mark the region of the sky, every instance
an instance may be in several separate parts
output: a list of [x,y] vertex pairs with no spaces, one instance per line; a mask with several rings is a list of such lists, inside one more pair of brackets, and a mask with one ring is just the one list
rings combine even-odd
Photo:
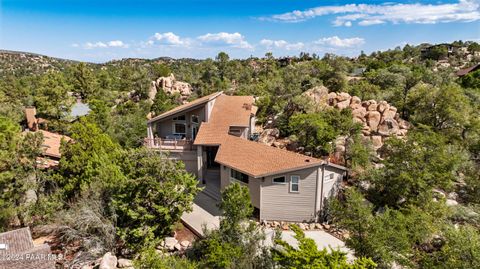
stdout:
[[31,52],[62,58],[94,62],[103,62],[116,59],[135,57],[140,58],[172,57],[177,58],[213,58],[221,51],[227,52],[231,58],[246,58],[250,56],[262,56],[271,51],[274,56],[291,56],[306,52],[322,55],[328,53],[349,56],[356,56],[362,51],[368,53],[410,44],[450,42],[456,40],[471,40],[480,41],[480,0],[400,1],[328,0],[324,1],[300,0],[106,0],[0,0],[0,49]]

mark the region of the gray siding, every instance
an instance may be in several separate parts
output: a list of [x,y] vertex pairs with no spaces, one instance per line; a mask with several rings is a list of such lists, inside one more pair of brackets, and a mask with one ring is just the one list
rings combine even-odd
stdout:
[[181,152],[170,152],[170,154],[169,158],[177,160],[181,160],[185,165],[185,167],[186,171],[195,175],[196,176],[198,176],[197,161],[197,151],[185,151]]
[[[249,176],[249,182],[248,187],[250,191],[250,195],[252,204],[255,207],[260,209],[260,193],[261,179],[255,178],[253,178]],[[220,170],[221,176],[221,190],[224,190],[230,183],[230,168],[225,166],[221,165],[221,172]],[[240,183],[241,184],[245,186],[246,186],[246,184]]]
[[[315,215],[315,208],[316,186],[318,168],[314,167],[278,175],[266,177],[261,188],[261,196],[260,219],[265,220],[304,221],[314,220]],[[295,193],[290,192],[290,176],[295,175],[300,176],[299,192]],[[273,177],[286,175],[286,184],[276,184],[272,182]]]
[[154,130],[154,136],[161,137],[159,138],[164,138],[169,135],[173,134],[173,123],[174,123],[172,119],[177,116],[185,114],[186,116],[186,137],[190,139],[192,138],[191,117],[193,115],[197,115],[199,118],[199,122],[205,122],[205,107],[201,107],[194,110],[189,111],[176,114],[169,117],[160,121],[155,122]]
[[[344,171],[340,169],[329,166],[325,166],[324,174],[323,191],[323,204],[322,202],[323,207],[325,207],[327,200],[331,198],[337,194],[341,183],[343,178]],[[328,176],[332,174],[333,174],[333,179],[332,179]]]

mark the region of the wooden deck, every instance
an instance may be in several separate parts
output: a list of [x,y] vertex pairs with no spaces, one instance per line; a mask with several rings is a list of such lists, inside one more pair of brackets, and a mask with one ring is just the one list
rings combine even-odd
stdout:
[[144,141],[144,145],[149,148],[155,149],[166,150],[174,150],[189,151],[196,150],[196,149],[193,145],[193,141],[189,139],[165,139],[157,138],[153,139],[145,138]]

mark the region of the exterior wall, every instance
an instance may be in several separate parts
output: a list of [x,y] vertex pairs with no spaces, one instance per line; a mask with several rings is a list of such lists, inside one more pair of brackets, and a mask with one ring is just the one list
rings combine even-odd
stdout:
[[[340,169],[329,166],[314,167],[296,171],[270,176],[263,178],[254,178],[249,176],[249,185],[251,200],[253,206],[260,209],[260,220],[266,220],[289,221],[301,222],[306,221],[314,221],[321,208],[325,206],[328,199],[337,194],[338,189],[342,181],[344,171]],[[220,184],[221,190],[225,189],[230,183],[230,168],[221,164],[220,171],[221,180]],[[299,192],[290,192],[290,175],[300,176]],[[273,183],[272,179],[279,176],[286,176],[286,184],[279,184]],[[325,176],[325,180],[322,187],[322,180]],[[328,178],[333,173],[333,179]]]
[[[191,140],[192,136],[192,131],[191,116],[196,114],[199,118],[199,122],[203,122],[207,120],[206,119],[205,106],[193,110],[176,114],[169,117],[160,121],[154,123],[153,131],[157,137],[164,138],[169,135],[173,135],[173,122],[174,124],[173,118],[177,116],[185,114],[186,116],[186,137]],[[198,127],[199,129],[199,124]]]
[[[328,199],[334,196],[338,193],[339,188],[343,178],[344,171],[340,169],[329,166],[324,166],[323,177],[324,181],[323,182],[323,190],[322,194],[323,196],[321,197],[322,201],[320,210],[323,210],[325,206]],[[333,179],[330,178],[330,174],[333,174]]]
[[[261,179],[255,178],[249,176],[249,182],[248,186],[250,191],[251,201],[253,206],[260,209],[260,193]],[[221,165],[220,169],[221,181],[221,185],[220,183],[221,190],[223,190],[231,183],[230,180],[230,168],[223,165]],[[245,185],[247,185],[241,182],[239,182],[240,184]]]
[[[315,219],[315,204],[318,168],[314,167],[287,173],[266,177],[261,187],[261,198],[260,219],[266,220],[303,221],[309,221]],[[294,193],[290,192],[290,176],[293,175],[300,176],[299,192]],[[286,176],[286,184],[277,184],[272,182],[272,179],[279,176]]]
[[195,175],[196,176],[198,176],[197,159],[197,151],[185,151],[181,152],[170,152],[170,154],[169,158],[183,161],[185,165],[186,171]]

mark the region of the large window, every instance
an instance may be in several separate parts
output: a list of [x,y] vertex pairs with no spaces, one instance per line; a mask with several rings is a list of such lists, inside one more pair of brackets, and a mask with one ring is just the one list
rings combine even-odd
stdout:
[[186,116],[184,115],[180,115],[178,116],[173,118],[173,132],[174,134],[178,134],[185,135],[186,133]]
[[291,176],[290,179],[290,192],[299,192],[299,188],[300,178],[299,176]]
[[186,124],[184,123],[174,123],[174,134],[184,134],[182,135],[186,134]]
[[249,183],[249,179],[248,175],[245,174],[240,172],[233,169],[230,169],[230,177],[232,180],[236,180],[241,182],[247,184]]
[[286,183],[286,179],[285,176],[279,176],[281,177],[276,177],[272,179],[272,182],[276,184],[284,184]]
[[186,121],[186,116],[184,115],[180,115],[178,116],[173,118],[173,121],[184,121],[182,122]]

